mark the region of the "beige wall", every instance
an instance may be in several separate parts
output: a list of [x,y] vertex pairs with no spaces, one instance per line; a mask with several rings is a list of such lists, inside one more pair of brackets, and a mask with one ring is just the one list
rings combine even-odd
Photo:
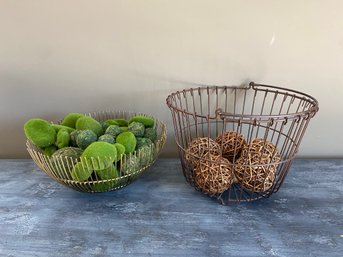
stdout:
[[200,84],[234,85],[250,80],[292,88],[311,94],[320,101],[320,111],[308,128],[300,150],[300,156],[343,157],[342,135],[343,119],[342,113],[343,107],[343,1],[201,1],[197,0],[169,1],[136,1],[34,0],[0,0],[0,158],[27,158],[22,125],[28,118],[39,117],[54,121],[69,112],[84,112],[108,109],[128,110],[151,113],[167,122],[169,133],[169,140],[164,152],[165,156],[175,154],[176,149],[173,140],[173,131],[169,109],[165,106],[165,98],[170,92]]

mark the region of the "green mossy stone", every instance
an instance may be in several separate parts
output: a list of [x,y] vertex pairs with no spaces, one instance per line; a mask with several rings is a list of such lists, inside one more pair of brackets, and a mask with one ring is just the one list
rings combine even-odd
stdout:
[[122,144],[125,148],[125,153],[128,154],[134,152],[134,151],[136,147],[136,138],[132,132],[126,131],[128,132],[123,132],[117,136],[116,141],[116,143]]
[[102,127],[104,133],[109,126],[108,122],[107,124],[106,121],[101,121],[100,123]]
[[77,142],[77,138],[78,134],[82,131],[80,130],[74,130],[74,131],[70,133],[70,146],[74,147],[78,147]]
[[115,165],[112,164],[111,166],[103,170],[100,170],[96,171],[97,176],[102,180],[105,180],[114,179],[118,177],[118,171]]
[[97,137],[95,133],[91,130],[83,130],[78,133],[76,140],[77,146],[82,149],[86,149],[89,145],[96,141],[97,141]]
[[57,170],[61,175],[62,173],[62,177],[69,179],[72,171],[73,166],[78,162],[80,157],[81,157],[83,150],[79,148],[73,147],[66,147],[59,149],[51,155],[52,160],[52,164],[55,171]]
[[93,184],[92,188],[94,192],[106,192],[111,191],[115,186],[116,188],[116,182],[114,181],[110,181],[108,182],[100,182]]
[[73,147],[67,147],[59,149],[51,156],[54,158],[63,159],[67,159],[65,158],[71,159],[76,162],[78,161],[78,160],[81,156],[83,152],[83,150],[79,148]]
[[109,119],[104,122],[110,126],[111,125],[115,125],[119,126],[119,123],[114,119]]
[[101,124],[96,120],[94,118],[87,116],[86,116],[79,118],[76,122],[76,129],[81,130],[87,130],[87,129],[91,130],[98,136],[102,135],[103,131]]
[[61,125],[68,126],[66,127],[74,128],[75,130],[76,126],[76,121],[80,118],[85,116],[83,114],[75,113],[70,113],[66,115],[63,119],[61,123]]
[[52,124],[52,125],[56,132],[57,133],[62,129],[66,130],[70,133],[73,133],[71,132],[75,131],[75,129],[70,127],[58,124]]
[[137,142],[136,149],[138,149],[142,147],[143,146],[149,146],[153,144],[153,142],[148,138],[138,138],[140,137],[136,138]]
[[117,152],[116,147],[112,144],[105,142],[94,142],[85,149],[81,157],[83,162],[87,163],[87,164],[95,170],[102,170],[108,168],[117,158]]
[[45,150],[42,152],[46,155],[50,157],[57,151],[57,147],[54,145],[50,145],[52,146],[49,146],[43,149]]
[[149,138],[152,142],[155,142],[157,138],[157,132],[155,128],[146,128],[144,135],[145,138]]
[[128,131],[128,127],[120,127],[121,131],[121,132],[125,132]]
[[129,120],[129,124],[131,124],[133,122],[139,122],[143,124],[144,124],[145,127],[153,127],[154,125],[154,119],[152,117],[141,115],[137,115],[133,117]]
[[122,158],[120,157],[125,154],[125,146],[119,143],[115,143],[114,146],[116,147],[117,151],[117,157],[116,161],[118,161]]
[[71,176],[74,180],[82,182],[82,181],[86,181],[91,175],[93,171],[91,170],[93,169],[88,168],[87,165],[83,165],[81,161],[74,166],[74,167],[71,172]]
[[114,138],[118,136],[121,132],[121,130],[119,126],[117,125],[111,125],[106,129],[105,134],[107,134],[112,135]]
[[69,145],[70,139],[70,135],[68,131],[64,129],[60,129],[57,134],[57,136],[56,143],[55,143],[58,148],[62,148],[70,146]]
[[141,166],[144,167],[151,163],[153,159],[153,150],[151,146],[150,146],[145,145],[140,148],[139,149],[137,154],[139,158]]
[[140,168],[140,161],[138,157],[134,155],[126,155],[125,159],[124,157],[123,159],[120,170],[124,175],[131,174],[139,170]]
[[24,132],[27,138],[35,145],[41,148],[44,148],[54,144],[56,140],[56,132],[55,130],[50,123],[42,119],[29,119],[24,125]]
[[123,127],[127,127],[128,125],[128,121],[124,119],[114,119],[115,123],[116,122],[118,126]]
[[114,144],[115,140],[115,139],[112,135],[108,134],[105,134],[101,136],[98,138],[98,141],[105,142],[112,144]]
[[132,132],[136,137],[142,137],[144,136],[145,128],[144,124],[143,124],[139,122],[134,122],[130,123],[128,127],[128,131]]

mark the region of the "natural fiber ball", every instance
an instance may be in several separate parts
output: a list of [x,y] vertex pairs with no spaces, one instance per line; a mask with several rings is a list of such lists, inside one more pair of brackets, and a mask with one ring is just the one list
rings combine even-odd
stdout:
[[116,161],[119,161],[125,153],[125,146],[119,143],[115,143],[114,146],[116,147],[117,151],[117,157]]
[[112,144],[114,144],[115,140],[115,139],[112,135],[108,134],[105,134],[101,136],[98,138],[98,141],[106,142]]
[[76,140],[77,146],[82,149],[86,149],[89,145],[97,140],[97,137],[95,133],[91,130],[83,130],[78,133]]
[[121,132],[121,130],[119,126],[117,125],[111,125],[106,129],[105,134],[108,134],[114,137],[115,139]]
[[79,130],[84,130],[88,129],[93,131],[97,136],[100,136],[103,132],[102,126],[101,125],[98,121],[93,118],[88,116],[85,116],[78,119],[77,119],[75,127]]
[[275,145],[270,142],[266,141],[262,139],[254,139],[250,144],[243,147],[242,153],[240,158],[236,161],[234,170],[236,177],[238,181],[242,187],[254,192],[265,192],[273,186],[278,165],[281,159],[281,157]]
[[109,167],[117,158],[117,151],[115,146],[106,142],[94,142],[85,149],[81,157],[83,162],[88,164],[88,166],[93,168],[93,170],[101,170]]
[[201,138],[197,138],[192,141],[187,148],[185,153],[185,157],[188,162],[192,168],[194,168],[202,157],[203,157],[208,153],[214,156],[221,156],[221,150],[220,145],[213,140],[213,139],[207,137],[203,137]]
[[138,122],[144,124],[145,127],[153,127],[154,125],[154,119],[152,117],[141,115],[137,115],[133,117],[129,120],[129,124],[131,124],[133,122]]
[[194,170],[194,180],[197,186],[207,193],[211,195],[224,192],[226,190],[230,187],[233,181],[234,175],[232,167],[231,168],[230,163],[227,159],[217,155],[206,154],[204,157],[207,160],[200,160],[196,166]]
[[116,141],[116,143],[118,143],[122,144],[125,148],[125,153],[128,154],[134,152],[134,151],[136,147],[136,142],[137,142],[136,138],[133,133],[128,131],[129,132],[123,132],[117,136]]
[[104,122],[107,124],[109,125],[107,126],[114,125],[120,126],[119,125],[119,123],[114,119],[109,119]]
[[60,129],[57,134],[57,136],[56,143],[55,143],[58,148],[63,148],[69,146],[70,139],[70,135],[68,131],[64,129]]
[[27,138],[35,145],[41,148],[44,148],[49,146],[55,143],[56,137],[56,132],[55,130],[50,123],[44,120],[40,119],[29,119],[24,125],[24,132]]
[[155,142],[157,138],[157,132],[155,128],[146,128],[144,133],[144,137],[147,138],[148,138],[153,142]]
[[106,129],[110,126],[107,122],[106,124],[106,121],[100,121],[99,123],[101,124],[103,132],[104,131],[106,131]]
[[83,114],[75,113],[70,113],[66,115],[61,123],[61,125],[63,125],[71,128],[75,128],[76,121],[80,118],[85,116]]
[[246,143],[243,135],[237,132],[233,131],[227,131],[229,132],[225,132],[218,136],[215,140],[221,147],[222,151],[222,156],[226,158],[231,162],[235,161],[234,160],[239,158],[241,152],[243,147]]
[[81,181],[81,182],[86,180],[91,176],[92,172],[93,172],[91,168],[86,165],[85,166],[82,162],[78,162],[73,168],[71,173],[71,177],[75,180],[77,181]]
[[134,155],[126,155],[125,158],[122,159],[121,168],[120,167],[121,172],[125,175],[133,173],[139,170],[140,166],[140,161],[138,157]]
[[143,124],[139,122],[134,122],[130,123],[128,127],[128,131],[132,132],[136,137],[142,137],[144,136],[145,128],[144,124]]

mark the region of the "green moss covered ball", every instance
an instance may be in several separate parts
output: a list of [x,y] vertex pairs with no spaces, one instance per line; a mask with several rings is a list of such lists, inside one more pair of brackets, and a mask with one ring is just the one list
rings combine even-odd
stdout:
[[55,130],[50,123],[44,120],[40,119],[29,119],[24,125],[24,132],[27,138],[35,145],[41,148],[44,148],[54,144],[56,139],[56,132]]
[[107,126],[114,125],[118,125],[119,126],[118,122],[114,119],[109,119],[104,122],[107,124],[109,125]]
[[145,128],[144,124],[143,124],[139,122],[134,122],[130,123],[128,127],[128,131],[132,132],[136,137],[142,137],[144,136]]
[[117,157],[116,161],[120,160],[122,155],[126,154],[125,153],[125,146],[119,143],[115,143],[114,146],[116,147],[117,151]]
[[78,134],[82,131],[80,130],[74,130],[74,131],[70,133],[70,146],[74,147],[78,147],[77,142],[77,138]]
[[112,135],[114,138],[118,136],[121,132],[121,130],[119,126],[117,125],[111,125],[106,129],[105,134],[107,134]]
[[88,130],[83,130],[78,133],[76,140],[77,146],[82,149],[86,149],[89,145],[96,141],[97,141],[97,135],[91,130],[86,129]]
[[134,151],[136,147],[136,139],[135,135],[131,132],[127,131],[129,132],[123,132],[117,136],[116,141],[116,143],[122,144],[125,148],[125,152],[126,154],[134,152]]
[[79,148],[73,147],[66,147],[64,148],[58,149],[52,156],[53,158],[66,159],[70,159],[75,161],[76,162],[81,156],[83,152],[83,150]]
[[116,122],[118,126],[123,127],[127,127],[128,125],[128,121],[124,119],[114,119],[115,123]]
[[101,136],[98,138],[98,141],[106,142],[112,144],[114,144],[115,140],[115,139],[112,135],[108,134],[105,134]]
[[58,131],[62,129],[66,130],[70,133],[76,130],[73,128],[68,127],[63,125],[57,124],[52,124],[52,125],[55,130],[57,134],[58,132]]
[[81,181],[81,182],[87,180],[91,175],[93,171],[87,165],[83,165],[83,164],[84,163],[80,162],[76,164],[72,170],[71,175],[71,176],[74,180]]
[[152,142],[155,142],[157,138],[157,132],[155,128],[146,128],[144,135],[145,138],[149,138]]
[[49,146],[43,149],[45,150],[43,151],[45,155],[49,156],[49,157],[53,155],[53,153],[57,151],[57,147],[54,145],[50,145],[52,146]]
[[122,127],[120,127],[122,133],[123,132],[124,132],[128,131],[128,127],[126,126]]
[[80,130],[84,130],[88,129],[91,130],[98,136],[102,135],[103,131],[101,124],[96,120],[94,118],[87,116],[86,116],[79,118],[76,122],[76,129]]
[[101,170],[109,167],[117,158],[117,152],[116,147],[112,144],[105,142],[94,142],[85,149],[81,157],[83,162],[88,163],[89,167],[93,167],[94,170]]
[[154,125],[154,119],[151,117],[146,116],[142,115],[137,115],[133,117],[129,120],[129,124],[131,124],[133,122],[138,122],[144,124],[145,127],[153,127]]
[[58,148],[63,148],[69,146],[70,139],[70,135],[68,131],[64,129],[60,129],[57,134],[57,136],[56,143],[55,143]]
[[151,163],[153,159],[153,150],[152,146],[143,145],[138,151],[138,155],[140,162],[141,166],[143,167]]
[[105,122],[107,121],[100,121],[100,123],[102,127],[103,132],[106,131],[107,127],[108,129],[109,124],[107,123]]
[[118,171],[115,165],[111,164],[108,168],[101,170],[96,171],[97,176],[102,180],[105,180],[114,179],[118,177]]
[[137,142],[136,149],[138,149],[142,147],[143,146],[149,146],[153,144],[153,142],[148,138],[136,138]]
[[75,113],[70,113],[66,115],[63,119],[61,123],[61,125],[62,125],[72,128],[76,128],[76,121],[80,118],[85,116],[83,114]]
[[133,173],[139,170],[140,168],[140,161],[138,157],[134,155],[128,155],[123,159],[120,171],[125,175]]

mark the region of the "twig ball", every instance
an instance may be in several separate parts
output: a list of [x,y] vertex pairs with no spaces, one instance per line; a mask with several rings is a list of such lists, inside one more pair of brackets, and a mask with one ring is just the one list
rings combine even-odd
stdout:
[[263,139],[259,138],[255,139],[249,144],[243,147],[242,152],[240,158],[236,161],[234,171],[236,177],[238,181],[242,187],[254,192],[260,193],[266,191],[272,187],[276,177],[276,173],[281,157],[275,145],[274,144]]
[[232,162],[239,157],[243,148],[246,144],[246,142],[243,135],[237,132],[233,131],[228,131],[219,135],[215,140],[220,146],[222,150],[222,153],[223,157],[227,158],[230,162]]
[[203,158],[206,154],[210,154],[214,156],[221,156],[221,149],[218,143],[217,143],[212,139],[208,137],[203,137],[201,138],[197,138],[191,141],[185,152],[185,158],[191,167],[193,168],[197,165],[201,158]]
[[204,155],[205,160],[200,160],[196,166],[194,170],[194,180],[197,186],[210,195],[215,195],[213,194],[221,193],[228,189],[231,185],[233,181],[234,175],[232,167],[229,161],[221,156],[209,154]]

